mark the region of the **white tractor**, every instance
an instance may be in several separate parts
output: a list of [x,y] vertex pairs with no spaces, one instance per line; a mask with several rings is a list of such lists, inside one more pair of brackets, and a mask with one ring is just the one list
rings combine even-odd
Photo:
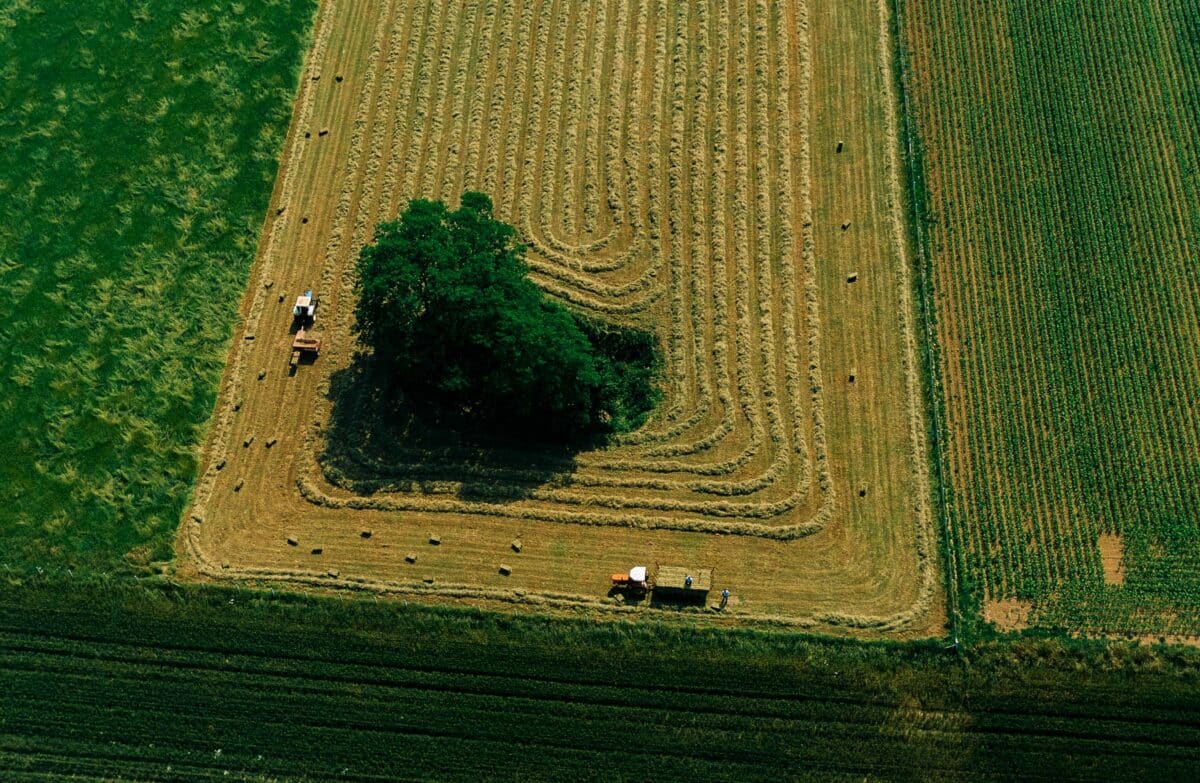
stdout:
[[302,295],[297,297],[296,303],[293,308],[293,317],[294,321],[300,328],[311,326],[315,320],[315,314],[318,303],[318,299],[313,294],[312,290],[308,290]]
[[645,594],[650,588],[648,577],[648,570],[646,566],[635,566],[626,573],[614,573],[611,577],[612,585],[614,589],[626,591],[631,594]]

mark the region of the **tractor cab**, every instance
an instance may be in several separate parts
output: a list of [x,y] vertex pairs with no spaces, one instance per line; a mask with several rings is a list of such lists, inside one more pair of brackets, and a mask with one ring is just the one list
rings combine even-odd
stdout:
[[633,593],[644,593],[649,590],[648,569],[644,566],[635,566],[626,573],[613,573],[611,579],[613,588],[629,591]]
[[308,290],[302,295],[297,297],[296,302],[293,308],[293,320],[300,328],[311,326],[315,320],[315,314],[318,303],[317,299],[313,294],[312,290]]

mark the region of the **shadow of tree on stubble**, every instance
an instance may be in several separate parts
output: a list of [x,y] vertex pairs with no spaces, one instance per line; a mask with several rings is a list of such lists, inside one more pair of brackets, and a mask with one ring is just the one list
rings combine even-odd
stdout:
[[369,355],[357,354],[349,367],[331,373],[328,395],[332,410],[325,434],[325,448],[318,458],[327,478],[365,497],[383,491],[442,493],[446,482],[454,482],[458,499],[495,503],[512,502],[528,498],[539,487],[566,485],[575,469],[577,454],[603,445],[602,436],[583,438],[573,442],[520,441],[497,435],[438,409],[436,401],[415,399],[382,371]]

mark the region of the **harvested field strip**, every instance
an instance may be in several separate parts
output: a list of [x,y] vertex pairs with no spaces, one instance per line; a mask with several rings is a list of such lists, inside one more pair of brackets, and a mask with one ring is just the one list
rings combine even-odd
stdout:
[[[1061,776],[1127,779],[1148,771],[1185,776],[1200,760],[1200,722],[1187,675],[1144,674],[1139,692],[1121,685],[1126,674],[1089,670],[1081,684],[1077,665],[1014,677],[1006,650],[981,651],[973,672],[930,648],[861,647],[753,636],[665,631],[670,643],[701,651],[714,667],[693,667],[655,648],[664,636],[656,629],[605,631],[586,624],[490,619],[474,613],[415,614],[354,604],[355,630],[336,639],[311,624],[311,612],[337,611],[333,603],[229,605],[223,596],[195,597],[181,604],[131,596],[140,614],[112,607],[97,615],[81,609],[28,612],[47,596],[30,594],[18,605],[0,607],[0,705],[6,720],[0,735],[0,768],[30,774],[135,775],[170,764],[181,776],[203,779],[226,770],[263,778],[298,775],[368,781],[406,778],[471,779],[503,769],[522,779],[561,779],[564,769],[583,781],[635,774],[734,774],[746,780],[898,775],[918,764],[945,780],[1001,774],[1035,780]],[[73,638],[62,638],[53,628],[70,622]]]
[[[1068,7],[991,3],[983,14],[945,1],[920,6],[906,3],[902,36],[910,59],[909,91],[924,149],[930,255],[945,394],[955,544],[964,554],[967,581],[980,587],[976,600],[1019,598],[1034,602],[1032,623],[1087,632],[1194,635],[1200,628],[1200,533],[1194,522],[1200,505],[1200,414],[1194,392],[1199,387],[1200,271],[1195,262],[1195,238],[1200,231],[1200,98],[1193,87],[1200,76],[1200,22],[1192,2],[1105,0],[1081,16]],[[1118,535],[1125,545],[1121,583],[1106,584],[1100,540]]]

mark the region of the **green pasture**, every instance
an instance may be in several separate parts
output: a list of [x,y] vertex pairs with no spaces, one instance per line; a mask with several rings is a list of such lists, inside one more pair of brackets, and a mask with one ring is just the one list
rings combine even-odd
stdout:
[[273,182],[315,7],[315,0],[189,1],[21,0],[0,5],[0,351],[0,572],[106,573],[170,558],[172,535],[195,476],[197,447],[208,419]]

